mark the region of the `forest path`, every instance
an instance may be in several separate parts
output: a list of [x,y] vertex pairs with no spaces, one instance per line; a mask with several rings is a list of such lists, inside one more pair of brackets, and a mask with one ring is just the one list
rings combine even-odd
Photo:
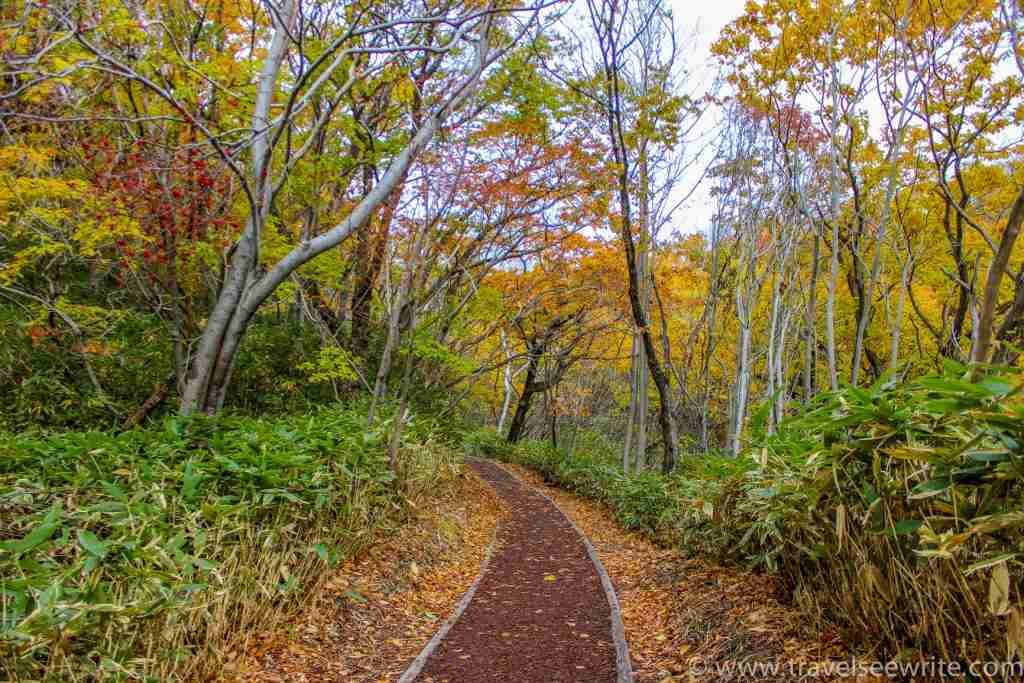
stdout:
[[509,510],[509,517],[499,528],[496,547],[468,604],[442,639],[425,650],[426,660],[416,677],[414,662],[405,679],[427,683],[511,682],[602,682],[628,681],[629,660],[624,639],[613,636],[613,620],[621,637],[621,624],[610,582],[583,536],[549,498],[490,461],[471,460],[470,466],[497,491]]

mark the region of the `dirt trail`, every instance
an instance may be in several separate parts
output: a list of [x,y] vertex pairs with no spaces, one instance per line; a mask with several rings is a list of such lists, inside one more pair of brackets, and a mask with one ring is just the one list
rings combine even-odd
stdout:
[[497,490],[508,508],[509,516],[499,529],[498,544],[467,608],[432,652],[416,680],[420,682],[450,683],[494,682],[517,683],[584,681],[590,683],[617,681],[616,649],[613,641],[611,609],[598,572],[579,533],[551,501],[491,462],[474,461],[470,465]]

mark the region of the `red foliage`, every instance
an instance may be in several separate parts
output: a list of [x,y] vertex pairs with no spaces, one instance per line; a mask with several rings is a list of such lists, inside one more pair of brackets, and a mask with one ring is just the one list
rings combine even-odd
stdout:
[[105,137],[81,144],[87,164],[93,175],[92,182],[99,192],[117,199],[108,204],[128,219],[136,220],[147,239],[143,245],[134,244],[132,240],[121,238],[115,242],[122,261],[138,260],[152,281],[159,280],[168,267],[175,267],[195,256],[197,245],[208,241],[220,248],[225,248],[239,231],[239,221],[231,215],[232,178],[228,172],[202,158],[195,147],[186,146],[168,152],[153,141],[140,139],[127,148],[118,148]]

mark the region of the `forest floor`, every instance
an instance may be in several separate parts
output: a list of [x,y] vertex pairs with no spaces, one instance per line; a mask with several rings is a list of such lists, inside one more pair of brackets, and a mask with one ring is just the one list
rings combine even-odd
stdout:
[[[821,663],[851,661],[837,633],[815,633],[795,607],[785,604],[783,588],[773,577],[690,559],[622,529],[603,506],[545,484],[537,474],[522,467],[484,462],[470,465],[459,487],[363,554],[333,571],[308,607],[283,628],[257,635],[223,680],[228,681],[349,681],[361,683],[395,681],[439,629],[477,577],[489,551],[491,556],[468,606],[429,657],[416,680],[424,683],[568,681],[595,683],[617,680],[608,604],[595,569],[569,519],[589,538],[616,588],[636,682],[850,680],[826,674]],[[766,665],[760,672],[743,666]]]
[[852,661],[837,633],[816,633],[797,609],[784,603],[784,588],[771,576],[686,558],[679,551],[659,548],[638,534],[625,531],[603,506],[547,484],[536,472],[508,463],[504,467],[551,497],[562,511],[587,535],[615,585],[630,649],[635,682],[742,681],[799,681],[876,680],[844,678],[826,673],[829,664]]
[[336,567],[313,596],[309,607],[272,632],[255,634],[236,663],[222,676],[223,681],[260,683],[334,681],[366,683],[396,680],[441,625],[476,578],[505,509],[493,489],[472,472],[467,472],[452,492],[417,510],[417,517],[382,537],[363,554]]

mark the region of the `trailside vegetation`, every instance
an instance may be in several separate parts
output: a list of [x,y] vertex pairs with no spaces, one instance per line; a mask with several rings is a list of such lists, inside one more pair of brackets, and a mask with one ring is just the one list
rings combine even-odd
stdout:
[[417,419],[405,429],[407,444],[399,474],[388,467],[387,430],[391,415],[369,431],[365,427],[365,406],[323,408],[306,415],[275,419],[244,417],[170,417],[161,424],[119,433],[95,431],[5,437],[0,449],[0,504],[3,514],[0,566],[4,604],[3,642],[5,675],[12,679],[70,680],[84,676],[196,680],[220,673],[227,653],[238,647],[248,630],[265,629],[325,577],[325,570],[354,555],[389,525],[398,524],[416,502],[450,487],[457,470],[451,445],[430,419]]
[[892,2],[881,0],[751,0],[716,34],[705,60],[694,54],[696,18],[662,0],[257,0],[20,0],[0,5],[0,668],[11,679],[202,679],[240,631],[295,607],[328,565],[363,548],[383,525],[406,523],[408,507],[450,486],[462,450],[514,460],[611,507],[622,524],[669,545],[786,577],[796,608],[844,632],[862,651],[914,659],[1013,661],[1024,653],[1024,503],[1021,486],[1024,319],[1024,16],[1015,0]]
[[622,472],[614,450],[588,447],[574,453],[556,449],[547,441],[525,441],[511,446],[491,430],[468,434],[466,444],[473,452],[533,467],[549,481],[609,506],[622,525],[686,552],[782,573],[809,612],[843,628],[846,638],[867,647],[883,647],[888,656],[956,661],[1006,661],[1020,653],[1022,613],[1011,597],[1009,565],[1024,552],[1019,528],[1024,492],[1024,458],[1018,449],[1024,434],[1024,401],[1019,371],[995,368],[973,383],[965,366],[949,363],[945,372],[904,383],[885,376],[872,386],[821,393],[802,414],[783,420],[771,436],[764,429],[766,405],[753,428],[760,433],[743,459],[720,455],[685,459],[669,477],[652,471],[633,475]]

